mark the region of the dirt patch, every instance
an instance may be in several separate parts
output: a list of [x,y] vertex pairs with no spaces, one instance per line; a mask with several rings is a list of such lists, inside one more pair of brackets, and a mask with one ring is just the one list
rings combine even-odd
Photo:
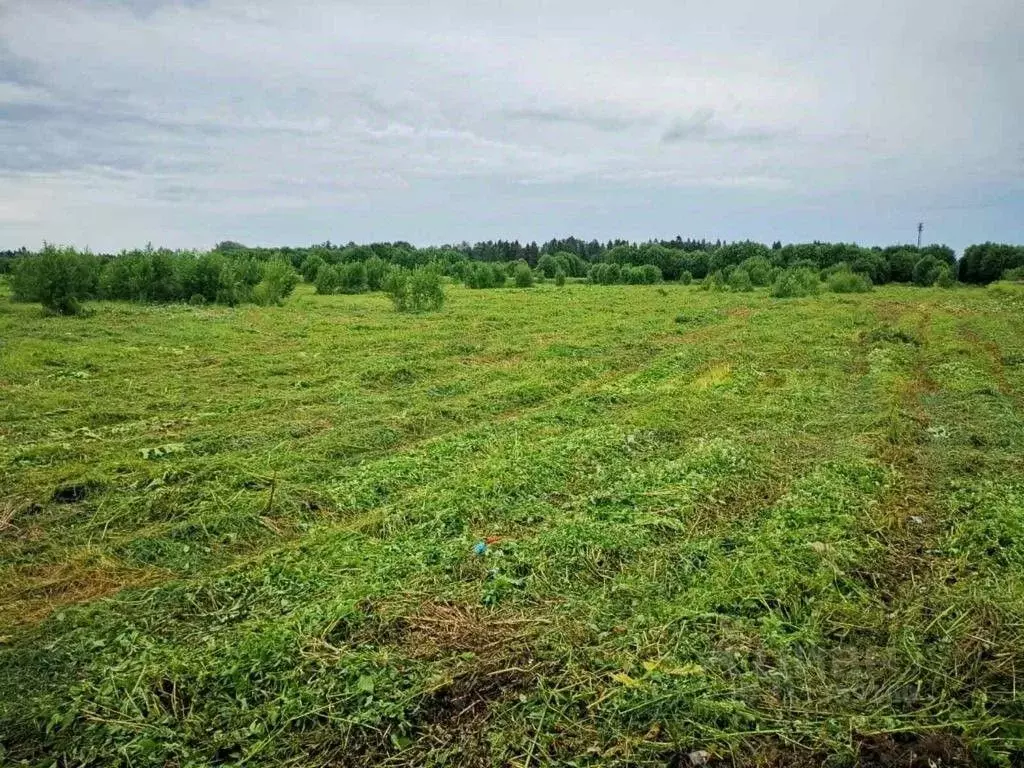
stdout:
[[905,733],[901,734],[886,734],[867,737],[860,741],[858,748],[858,765],[862,768],[951,768],[955,766],[970,766],[974,764],[965,745],[956,737],[948,733],[937,732],[922,734]]
[[399,629],[398,644],[414,659],[435,660],[454,655],[472,653],[480,662],[502,659],[508,661],[520,658],[529,645],[531,637],[541,620],[524,616],[492,611],[480,606],[429,602],[421,605],[415,613],[401,617],[396,622]]
[[112,561],[90,562],[71,561],[58,564],[11,569],[4,574],[4,584],[0,589],[0,627],[35,624],[56,610],[69,605],[88,602],[115,594],[124,588],[142,586],[158,582],[167,576],[158,569],[139,569],[126,567]]
[[54,502],[63,504],[81,501],[89,496],[93,488],[88,484],[67,484],[58,487],[54,491],[51,498]]
[[[969,750],[959,738],[951,733],[937,731],[922,734],[914,733],[882,734],[854,737],[856,754],[854,765],[858,768],[966,768],[977,765],[971,758]],[[736,753],[709,756],[704,764],[711,768],[724,768],[728,766],[750,768],[819,768],[830,763],[828,754],[771,739],[753,741]],[[691,768],[696,764],[690,753],[685,751],[673,755],[668,761],[669,768]]]
[[422,765],[427,758],[448,755],[454,764],[466,766],[488,766],[493,764],[488,737],[499,705],[533,688],[538,679],[553,672],[549,665],[533,657],[533,641],[536,630],[543,620],[461,604],[428,602],[419,606],[413,613],[399,617],[386,628],[378,624],[377,630],[412,658],[437,664],[444,677],[436,687],[420,698],[409,717],[412,726],[409,746],[389,758],[388,765]]

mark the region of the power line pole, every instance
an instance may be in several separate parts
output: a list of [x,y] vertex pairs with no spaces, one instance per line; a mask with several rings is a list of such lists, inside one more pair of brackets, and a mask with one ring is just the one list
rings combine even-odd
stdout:
[[923,222],[919,222],[917,228],[918,233],[917,240],[917,247],[920,248],[921,244],[922,234],[924,225]]

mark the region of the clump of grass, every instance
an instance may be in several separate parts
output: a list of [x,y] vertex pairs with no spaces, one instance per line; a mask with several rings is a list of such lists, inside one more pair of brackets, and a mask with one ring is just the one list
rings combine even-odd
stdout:
[[884,343],[905,344],[915,346],[921,346],[921,340],[912,333],[902,328],[894,327],[890,325],[881,325],[864,334],[864,339],[870,343]]

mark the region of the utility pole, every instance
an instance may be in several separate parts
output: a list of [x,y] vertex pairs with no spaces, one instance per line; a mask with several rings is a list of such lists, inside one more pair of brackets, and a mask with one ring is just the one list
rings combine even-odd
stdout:
[[917,228],[918,233],[917,240],[917,247],[920,248],[921,244],[922,234],[924,225],[923,222],[919,222]]

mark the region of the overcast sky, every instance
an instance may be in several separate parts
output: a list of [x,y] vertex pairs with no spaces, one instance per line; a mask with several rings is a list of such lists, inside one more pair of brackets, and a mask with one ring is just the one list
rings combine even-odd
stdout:
[[913,241],[918,220],[925,221],[925,240],[962,246],[984,240],[1024,242],[1024,7],[1019,0],[639,0],[611,5],[590,0],[425,1],[229,0],[0,0],[0,249],[52,241],[107,251],[144,244],[206,248],[225,238],[258,245],[405,239],[420,244],[496,238],[546,239],[552,236],[753,238],[766,241],[843,240],[869,244]]

